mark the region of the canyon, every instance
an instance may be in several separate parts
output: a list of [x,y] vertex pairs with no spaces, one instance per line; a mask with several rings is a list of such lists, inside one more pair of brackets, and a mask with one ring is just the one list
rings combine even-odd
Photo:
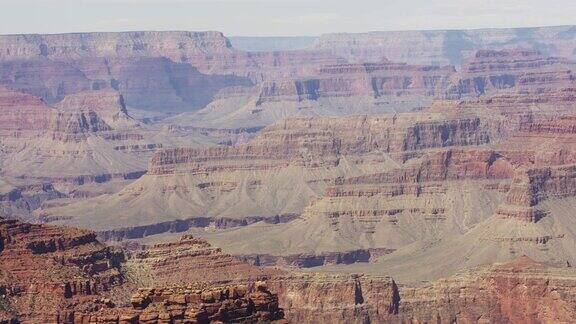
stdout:
[[140,32],[33,35],[0,35],[0,323],[52,322],[59,323],[198,323],[221,322],[258,323],[428,323],[478,322],[483,323],[569,323],[576,313],[575,253],[576,163],[576,26],[531,28],[331,34],[306,38],[229,38],[218,32]]
[[[244,263],[212,247],[204,240],[185,235],[178,241],[153,245],[130,244],[123,247],[111,248],[97,241],[94,233],[48,225],[37,225],[2,219],[0,223],[1,244],[0,287],[2,291],[0,319],[3,323],[17,323],[16,318],[26,321],[46,321],[62,323],[123,323],[177,321],[189,321],[203,323],[214,321],[249,323],[258,322],[320,322],[348,323],[412,321],[522,321],[567,322],[574,314],[576,293],[574,289],[576,274],[571,267],[560,267],[536,262],[525,256],[505,264],[498,264],[467,270],[451,277],[420,286],[398,285],[391,277],[289,272],[280,269],[255,266]],[[214,276],[204,277],[197,271],[203,271]],[[141,270],[149,271],[146,276]]]

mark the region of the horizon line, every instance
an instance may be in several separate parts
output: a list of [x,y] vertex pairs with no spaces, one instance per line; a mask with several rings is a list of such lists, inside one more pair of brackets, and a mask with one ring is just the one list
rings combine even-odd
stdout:
[[0,37],[5,36],[48,36],[88,34],[119,34],[141,32],[155,32],[159,33],[166,32],[166,33],[170,32],[183,33],[187,32],[200,33],[208,33],[213,32],[222,34],[225,38],[237,38],[241,37],[252,38],[295,38],[300,37],[317,38],[326,35],[351,34],[364,34],[388,32],[390,33],[399,32],[435,32],[458,31],[470,31],[493,30],[513,30],[528,29],[551,28],[576,27],[576,22],[573,24],[548,25],[513,27],[489,27],[467,28],[453,28],[411,29],[372,30],[358,32],[332,32],[313,35],[228,35],[221,31],[215,30],[190,30],[172,29],[160,30],[156,29],[144,30],[100,31],[79,31],[48,33],[20,33],[0,34]]

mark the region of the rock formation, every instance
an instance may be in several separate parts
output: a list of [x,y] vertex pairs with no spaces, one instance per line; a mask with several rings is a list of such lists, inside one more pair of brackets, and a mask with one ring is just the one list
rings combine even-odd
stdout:
[[548,323],[566,323],[571,322],[576,310],[575,303],[574,271],[570,268],[560,268],[550,267],[532,260],[525,255],[514,261],[503,265],[489,266],[463,272],[453,277],[437,281],[431,285],[420,288],[402,290],[402,297],[399,312],[403,320],[420,322],[435,321],[443,323],[450,322],[484,322],[517,323],[537,322]]
[[139,281],[140,285],[151,286],[160,281],[167,285],[178,285],[184,282],[206,282],[224,284],[231,282],[244,282],[248,280],[254,281],[266,275],[273,274],[272,270],[263,271],[263,269],[251,266],[223,252],[218,248],[214,248],[205,240],[187,235],[181,237],[179,241],[155,244],[151,246],[143,246],[130,249],[128,262],[126,267],[131,270],[132,276]]
[[83,323],[87,321],[99,323],[113,323],[136,322],[141,323],[166,321],[167,322],[180,322],[207,323],[230,322],[237,323],[282,322],[284,315],[278,304],[278,297],[269,291],[264,282],[257,282],[254,291],[249,292],[246,286],[241,285],[196,289],[192,286],[188,287],[160,288],[142,288],[130,298],[132,306],[122,308],[105,310],[100,312],[81,314],[74,314],[73,323]]
[[[145,32],[0,36],[0,214],[7,217],[0,220],[0,322],[246,322],[277,321],[346,323],[391,322],[569,322],[574,314],[574,274],[569,265],[576,263],[573,211],[576,206],[576,78],[574,74],[574,27],[550,27],[537,29],[369,33],[321,36],[310,49],[252,52],[237,51],[220,32]],[[16,218],[87,228],[97,231],[22,223]],[[96,238],[119,245],[115,249],[100,243]]]
[[363,96],[371,97],[400,96],[414,95],[431,96],[437,94],[446,87],[449,77],[455,70],[451,67],[417,66],[387,62],[373,63],[351,64],[347,63],[319,66],[317,76],[311,79],[297,80],[288,79],[267,81],[262,83],[257,105],[270,101],[292,101],[315,100],[319,98]]
[[[466,270],[447,278],[415,286],[398,285],[391,278],[379,276],[307,273],[293,273],[283,270],[259,268],[237,261],[200,239],[186,236],[179,241],[151,246],[125,245],[130,251],[126,254],[100,244],[93,233],[68,228],[29,224],[3,219],[0,224],[0,258],[1,320],[6,323],[18,321],[46,321],[58,323],[105,323],[173,321],[254,323],[264,321],[298,323],[330,322],[335,323],[395,322],[458,321],[523,322],[569,322],[575,311],[575,288],[576,273],[568,266],[559,267],[536,262],[525,256],[509,263],[492,265]],[[148,273],[150,286],[145,283],[146,275],[132,270],[149,266],[155,270]],[[259,270],[258,278],[250,276]],[[178,270],[182,276],[172,276]],[[218,276],[201,276],[210,273]]]
[[8,220],[1,218],[0,223],[0,285],[5,304],[3,308],[24,320],[37,320],[54,321],[60,314],[68,309],[79,309],[91,306],[100,294],[106,295],[109,291],[123,282],[124,278],[120,271],[119,266],[123,259],[123,254],[99,243],[94,233],[87,231],[24,223],[14,220]]
[[326,34],[318,38],[313,48],[330,52],[343,57],[358,61],[373,61],[385,57],[393,61],[404,62],[411,64],[435,64],[444,65],[448,64],[459,65],[477,51],[483,49],[498,50],[525,47],[536,50],[545,49],[546,55],[568,57],[574,57],[574,40],[576,36],[574,25],[554,27],[503,29],[451,30],[427,31],[391,31],[385,32],[355,33]]
[[524,91],[534,89],[544,90],[543,89],[567,87],[573,85],[576,77],[572,72],[576,64],[564,58],[546,57],[536,51],[518,49],[501,51],[487,50],[478,51],[475,56],[464,64],[458,74],[454,76],[453,84],[447,89],[447,96],[454,98],[459,98],[469,96],[478,96],[497,91],[513,88],[517,91]]
[[[492,123],[476,117],[448,117],[437,114],[430,115],[402,114],[388,117],[306,118],[286,120],[262,130],[250,143],[233,147],[217,147],[205,149],[178,148],[159,151],[152,159],[147,175],[112,197],[102,197],[83,202],[72,208],[46,210],[45,216],[67,219],[64,223],[91,227],[102,232],[114,229],[115,213],[128,203],[137,207],[123,213],[125,232],[112,235],[118,237],[134,237],[171,230],[182,231],[190,227],[214,225],[218,227],[228,227],[248,224],[263,220],[274,223],[290,221],[315,197],[320,196],[330,181],[345,175],[362,174],[370,169],[389,168],[393,163],[388,155],[400,157],[439,147],[488,144],[495,135],[486,125]],[[100,213],[95,217],[89,216],[92,203],[107,208],[114,219],[104,222]],[[158,219],[169,210],[178,218]],[[293,191],[281,190],[280,184],[301,189]],[[224,182],[218,175],[235,174]],[[261,199],[264,195],[275,199]],[[237,206],[243,206],[240,214]],[[175,200],[167,198],[174,195]],[[74,215],[68,213],[74,209]]]

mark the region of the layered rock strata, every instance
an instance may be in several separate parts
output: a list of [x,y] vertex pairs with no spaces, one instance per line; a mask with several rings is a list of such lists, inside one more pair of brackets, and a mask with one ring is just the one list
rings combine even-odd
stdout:
[[[448,117],[437,114],[401,114],[387,117],[311,118],[297,118],[284,121],[263,129],[249,143],[230,147],[215,147],[204,149],[179,148],[161,150],[152,158],[147,174],[112,197],[107,197],[104,206],[113,216],[126,202],[140,207],[129,212],[140,215],[134,218],[124,215],[128,222],[121,227],[127,231],[132,227],[139,226],[138,232],[184,231],[193,226],[223,227],[227,224],[245,225],[262,220],[272,223],[281,223],[294,219],[313,198],[321,195],[329,183],[339,177],[368,174],[374,169],[386,170],[410,157],[426,150],[451,146],[483,145],[498,138],[498,121],[482,119],[474,116],[460,116]],[[79,211],[94,203],[103,206],[98,202],[102,197],[81,203],[68,210],[46,210],[46,217],[72,216],[65,223],[91,227],[104,232],[115,229],[102,226],[101,215],[87,221],[89,212]],[[144,207],[150,204],[151,199],[158,202],[158,211]],[[165,215],[169,209],[174,217],[159,220],[157,215]],[[279,184],[302,189],[287,191],[282,189]],[[73,215],[64,215],[69,211],[77,208]],[[277,198],[261,200],[271,194]],[[240,215],[238,206],[244,206]],[[133,203],[142,200],[142,205]],[[176,200],[166,198],[172,195]],[[143,228],[155,224],[159,226]]]
[[543,90],[553,88],[572,87],[576,78],[572,71],[576,63],[563,58],[553,57],[546,57],[533,50],[517,50],[505,50],[501,51],[487,50],[478,51],[474,57],[468,61],[454,77],[453,84],[446,90],[449,98],[460,98],[470,96],[478,96],[496,92],[500,90],[514,89],[516,91],[525,91],[533,89]]
[[131,322],[146,323],[169,322],[214,323],[224,322],[243,323],[280,322],[284,316],[282,309],[278,305],[278,297],[269,291],[264,282],[256,282],[254,291],[249,291],[247,287],[242,285],[227,286],[219,288],[215,287],[200,289],[192,287],[156,288],[142,288],[130,298],[132,307],[105,310],[98,313],[86,314],[74,314],[73,323],[83,323],[87,321],[99,323],[118,323]]
[[314,100],[321,98],[364,96],[375,98],[389,96],[406,96],[410,95],[433,96],[439,93],[448,85],[449,76],[456,71],[451,67],[417,66],[387,62],[380,63],[342,64],[320,66],[314,78],[298,80],[288,79],[267,81],[262,84],[257,104],[273,101],[293,101]]
[[449,278],[440,280],[428,286],[412,289],[401,289],[402,296],[399,313],[404,321],[422,322],[435,321],[441,323],[456,322],[484,322],[517,323],[537,322],[548,323],[570,323],[575,314],[576,290],[574,283],[574,270],[570,268],[555,268],[536,262],[524,256],[510,263],[468,270]]
[[120,271],[120,264],[123,260],[123,254],[99,243],[94,233],[80,230],[41,225],[34,225],[12,220],[0,219],[0,284],[4,301],[13,314],[24,320],[37,321],[55,321],[61,313],[69,309],[80,309],[84,307],[98,307],[100,294],[106,296],[111,290],[123,283],[124,277]]
[[317,39],[314,48],[332,53],[355,61],[373,61],[386,57],[390,60],[412,64],[435,64],[444,65],[448,64],[459,65],[477,51],[481,49],[501,50],[522,47],[528,47],[534,50],[545,50],[547,55],[567,57],[574,57],[574,39],[576,35],[574,26],[559,26],[555,27],[500,29],[453,30],[423,31],[394,31],[382,32],[329,34],[323,35]]

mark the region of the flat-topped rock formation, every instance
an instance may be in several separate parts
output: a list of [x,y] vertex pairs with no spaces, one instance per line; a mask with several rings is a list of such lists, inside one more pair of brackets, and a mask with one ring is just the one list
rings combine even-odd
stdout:
[[441,93],[446,86],[450,77],[455,71],[453,67],[418,66],[399,63],[383,62],[381,63],[365,63],[353,64],[347,63],[319,66],[316,77],[300,80],[288,79],[267,81],[262,84],[257,104],[259,105],[265,102],[315,100],[319,98],[365,96],[369,97],[404,96],[412,95],[431,96]]
[[146,286],[153,286],[158,280],[168,285],[176,285],[186,282],[207,282],[223,284],[234,282],[244,282],[248,280],[256,280],[264,276],[273,274],[280,271],[266,270],[251,266],[225,253],[221,249],[212,247],[207,241],[200,238],[187,235],[181,237],[179,241],[142,246],[135,248],[131,248],[128,254],[129,260],[127,265],[133,277],[137,278],[140,284]]
[[516,91],[523,91],[535,89],[540,91],[574,86],[576,78],[572,71],[576,65],[574,61],[570,61],[565,58],[543,56],[539,51],[516,49],[499,51],[491,50],[483,50],[479,51],[463,65],[461,69],[453,78],[452,85],[448,87],[447,96],[451,98],[460,98],[468,96],[480,96],[500,90],[512,89]]
[[476,51],[482,49],[498,50],[525,47],[536,50],[545,49],[547,55],[570,57],[574,57],[574,41],[576,34],[574,26],[496,29],[458,30],[418,31],[396,31],[357,33],[343,33],[323,35],[317,39],[314,48],[327,51],[343,57],[358,61],[373,61],[386,57],[393,61],[419,64],[460,65],[463,60],[473,56]]
[[157,56],[171,57],[178,61],[182,59],[182,55],[206,55],[232,51],[229,41],[219,32],[161,32],[148,31],[144,32],[104,33],[80,33],[41,35],[36,34],[24,35],[5,35],[0,38],[0,59],[4,60],[43,57],[59,60],[65,60],[79,58],[86,56],[106,57]]

